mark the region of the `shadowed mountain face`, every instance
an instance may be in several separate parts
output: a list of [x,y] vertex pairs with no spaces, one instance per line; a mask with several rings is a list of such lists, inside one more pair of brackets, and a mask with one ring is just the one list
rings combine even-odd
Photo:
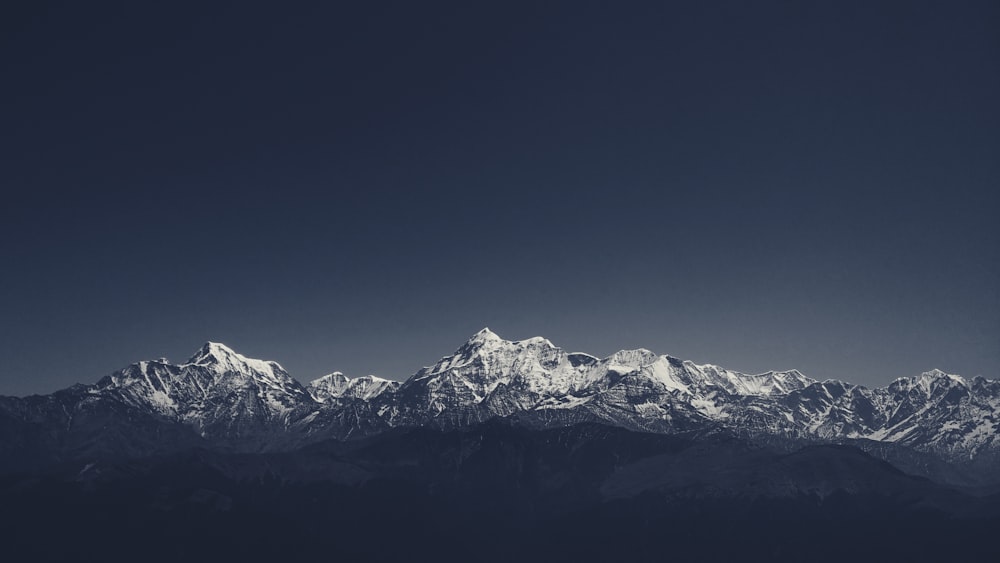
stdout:
[[530,428],[553,428],[592,421],[655,434],[724,433],[790,451],[807,443],[851,443],[911,472],[958,484],[983,484],[1000,480],[1000,382],[978,378],[971,381],[935,370],[875,390],[834,380],[817,382],[794,370],[751,375],[654,354],[647,350],[623,350],[603,359],[562,350],[543,338],[509,341],[484,328],[456,351],[401,383],[370,376],[354,378],[335,372],[302,386],[277,363],[247,358],[220,344],[208,343],[182,365],[161,360],[136,363],[91,385],[80,385],[48,396],[0,397],[0,466],[13,471],[69,460],[121,459],[182,450],[197,445],[223,451],[257,452],[289,450],[322,440],[363,438],[395,428],[428,427],[451,431],[506,417]]
[[[536,431],[509,423],[493,422],[460,430],[396,429],[363,440],[321,442],[295,451],[249,454],[197,450],[124,462],[68,463],[33,476],[9,475],[0,480],[0,509],[9,554],[41,560],[99,559],[104,561],[265,560],[305,561],[319,558],[358,561],[509,561],[596,560],[635,557],[697,561],[751,560],[772,561],[906,560],[927,561],[950,557],[980,558],[994,551],[989,531],[1000,522],[1000,498],[975,497],[902,472],[852,447],[812,446],[788,453],[728,437],[666,436],[592,424]],[[60,542],[49,541],[53,530],[59,530]]]

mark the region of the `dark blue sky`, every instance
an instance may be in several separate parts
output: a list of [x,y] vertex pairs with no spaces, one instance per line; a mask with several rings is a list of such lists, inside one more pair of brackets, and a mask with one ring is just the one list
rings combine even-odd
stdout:
[[0,207],[0,394],[43,392],[95,379],[134,360],[163,356],[182,361],[206,340],[223,341],[247,355],[277,360],[302,381],[335,370],[401,379],[449,352],[484,325],[513,340],[543,334],[560,346],[602,355],[633,346],[746,371],[796,367],[811,376],[877,384],[936,367],[969,376],[1000,376],[1000,195],[1000,3],[858,2],[451,3],[259,4],[29,3],[0,17],[0,150],[3,203]]

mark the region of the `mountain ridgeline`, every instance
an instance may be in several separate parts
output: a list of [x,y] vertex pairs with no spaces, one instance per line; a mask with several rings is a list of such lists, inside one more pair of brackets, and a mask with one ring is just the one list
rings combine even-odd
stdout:
[[623,350],[603,359],[580,353],[568,353],[542,337],[510,342],[484,328],[453,353],[400,383],[372,376],[349,378],[338,371],[303,386],[275,362],[249,359],[218,343],[208,343],[182,365],[162,360],[137,362],[90,385],[78,385],[44,396],[0,397],[0,469],[12,471],[32,470],[62,462],[136,458],[201,448],[230,453],[290,451],[323,441],[363,439],[396,429],[419,428],[456,432],[498,419],[531,430],[557,429],[582,424],[600,424],[646,433],[699,437],[725,435],[789,452],[810,444],[844,444],[854,446],[909,473],[957,485],[991,485],[1000,481],[1000,382],[977,377],[970,380],[936,370],[895,381],[883,388],[870,388],[834,380],[817,382],[794,370],[750,375],[640,350]]

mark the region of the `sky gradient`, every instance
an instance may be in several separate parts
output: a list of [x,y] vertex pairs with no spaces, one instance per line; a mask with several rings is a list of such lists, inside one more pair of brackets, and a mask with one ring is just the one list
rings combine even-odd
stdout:
[[602,356],[636,346],[747,372],[796,368],[815,378],[877,385],[934,368],[969,376],[1000,377],[1000,4],[995,2],[635,3],[371,3],[367,6],[181,2],[155,8],[127,3],[34,3],[0,18],[2,205],[0,209],[0,394],[40,393],[96,379],[137,360],[165,356],[181,362],[207,340],[224,342],[245,355],[276,360],[303,382],[333,370],[402,379],[451,351],[484,325],[511,340],[543,335],[564,348]]

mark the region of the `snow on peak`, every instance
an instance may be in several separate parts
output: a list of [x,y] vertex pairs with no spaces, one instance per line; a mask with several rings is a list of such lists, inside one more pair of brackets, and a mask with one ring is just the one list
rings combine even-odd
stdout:
[[209,363],[234,357],[239,356],[234,350],[223,344],[209,341],[204,344],[187,362],[189,364],[200,364]]
[[635,370],[646,365],[652,364],[658,357],[653,351],[643,348],[629,350],[620,350],[612,355],[607,360],[610,369],[623,373]]
[[357,398],[369,400],[389,390],[394,390],[399,386],[398,382],[371,375],[354,378],[348,377],[341,372],[334,372],[316,379],[308,384],[307,389],[312,398],[318,402],[325,402],[331,399],[348,398]]
[[537,336],[515,342],[516,344],[524,346],[541,346],[545,347],[554,348],[554,344],[546,338],[540,336]]
[[345,382],[351,380],[345,374],[339,371],[336,371],[322,376],[310,382],[308,386],[334,384],[340,382]]
[[952,382],[966,385],[966,381],[960,376],[947,373],[939,369],[933,369],[923,373],[919,376],[916,379],[917,384],[928,389],[936,382]]
[[920,388],[928,393],[932,390],[932,387],[941,382],[956,383],[967,386],[966,380],[962,376],[947,373],[939,369],[933,369],[916,376],[901,377],[895,380],[892,384],[897,386],[902,385],[911,388]]
[[491,340],[502,340],[499,336],[488,327],[485,327],[479,331],[472,336],[470,340],[482,341]]
[[544,337],[538,336],[516,341],[506,340],[493,331],[486,327],[473,335],[458,351],[459,354],[464,351],[477,350],[493,350],[501,348],[514,347],[527,347],[538,346],[551,348],[555,348],[554,344]]
[[328,374],[324,375],[319,378],[315,379],[312,383],[323,381],[331,380],[344,379],[348,379],[344,373],[339,371],[335,371]]
[[312,397],[321,403],[330,397],[336,397],[342,395],[347,388],[351,380],[341,372],[337,371],[322,376],[308,383],[307,390]]
[[207,342],[185,363],[176,365],[161,361],[140,361],[105,378],[98,384],[101,392],[111,393],[128,404],[149,409],[157,414],[196,426],[203,436],[239,433],[244,425],[287,420],[300,409],[307,408],[311,402],[303,387],[282,369],[278,363],[244,357],[221,343]]
[[898,378],[887,387],[889,391],[908,393],[915,391],[921,395],[928,398],[934,395],[940,390],[947,390],[956,387],[971,389],[970,384],[961,376],[947,373],[937,368],[918,375]]
[[283,368],[277,362],[249,358],[238,353],[224,344],[213,342],[207,342],[189,359],[185,365],[195,365],[212,368],[217,371],[223,372],[255,373],[272,379],[277,378],[277,372],[284,372]]
[[963,381],[964,383],[964,379],[960,376],[948,373],[936,368],[925,372],[923,372],[920,377],[923,378],[935,379],[946,378],[958,381]]

